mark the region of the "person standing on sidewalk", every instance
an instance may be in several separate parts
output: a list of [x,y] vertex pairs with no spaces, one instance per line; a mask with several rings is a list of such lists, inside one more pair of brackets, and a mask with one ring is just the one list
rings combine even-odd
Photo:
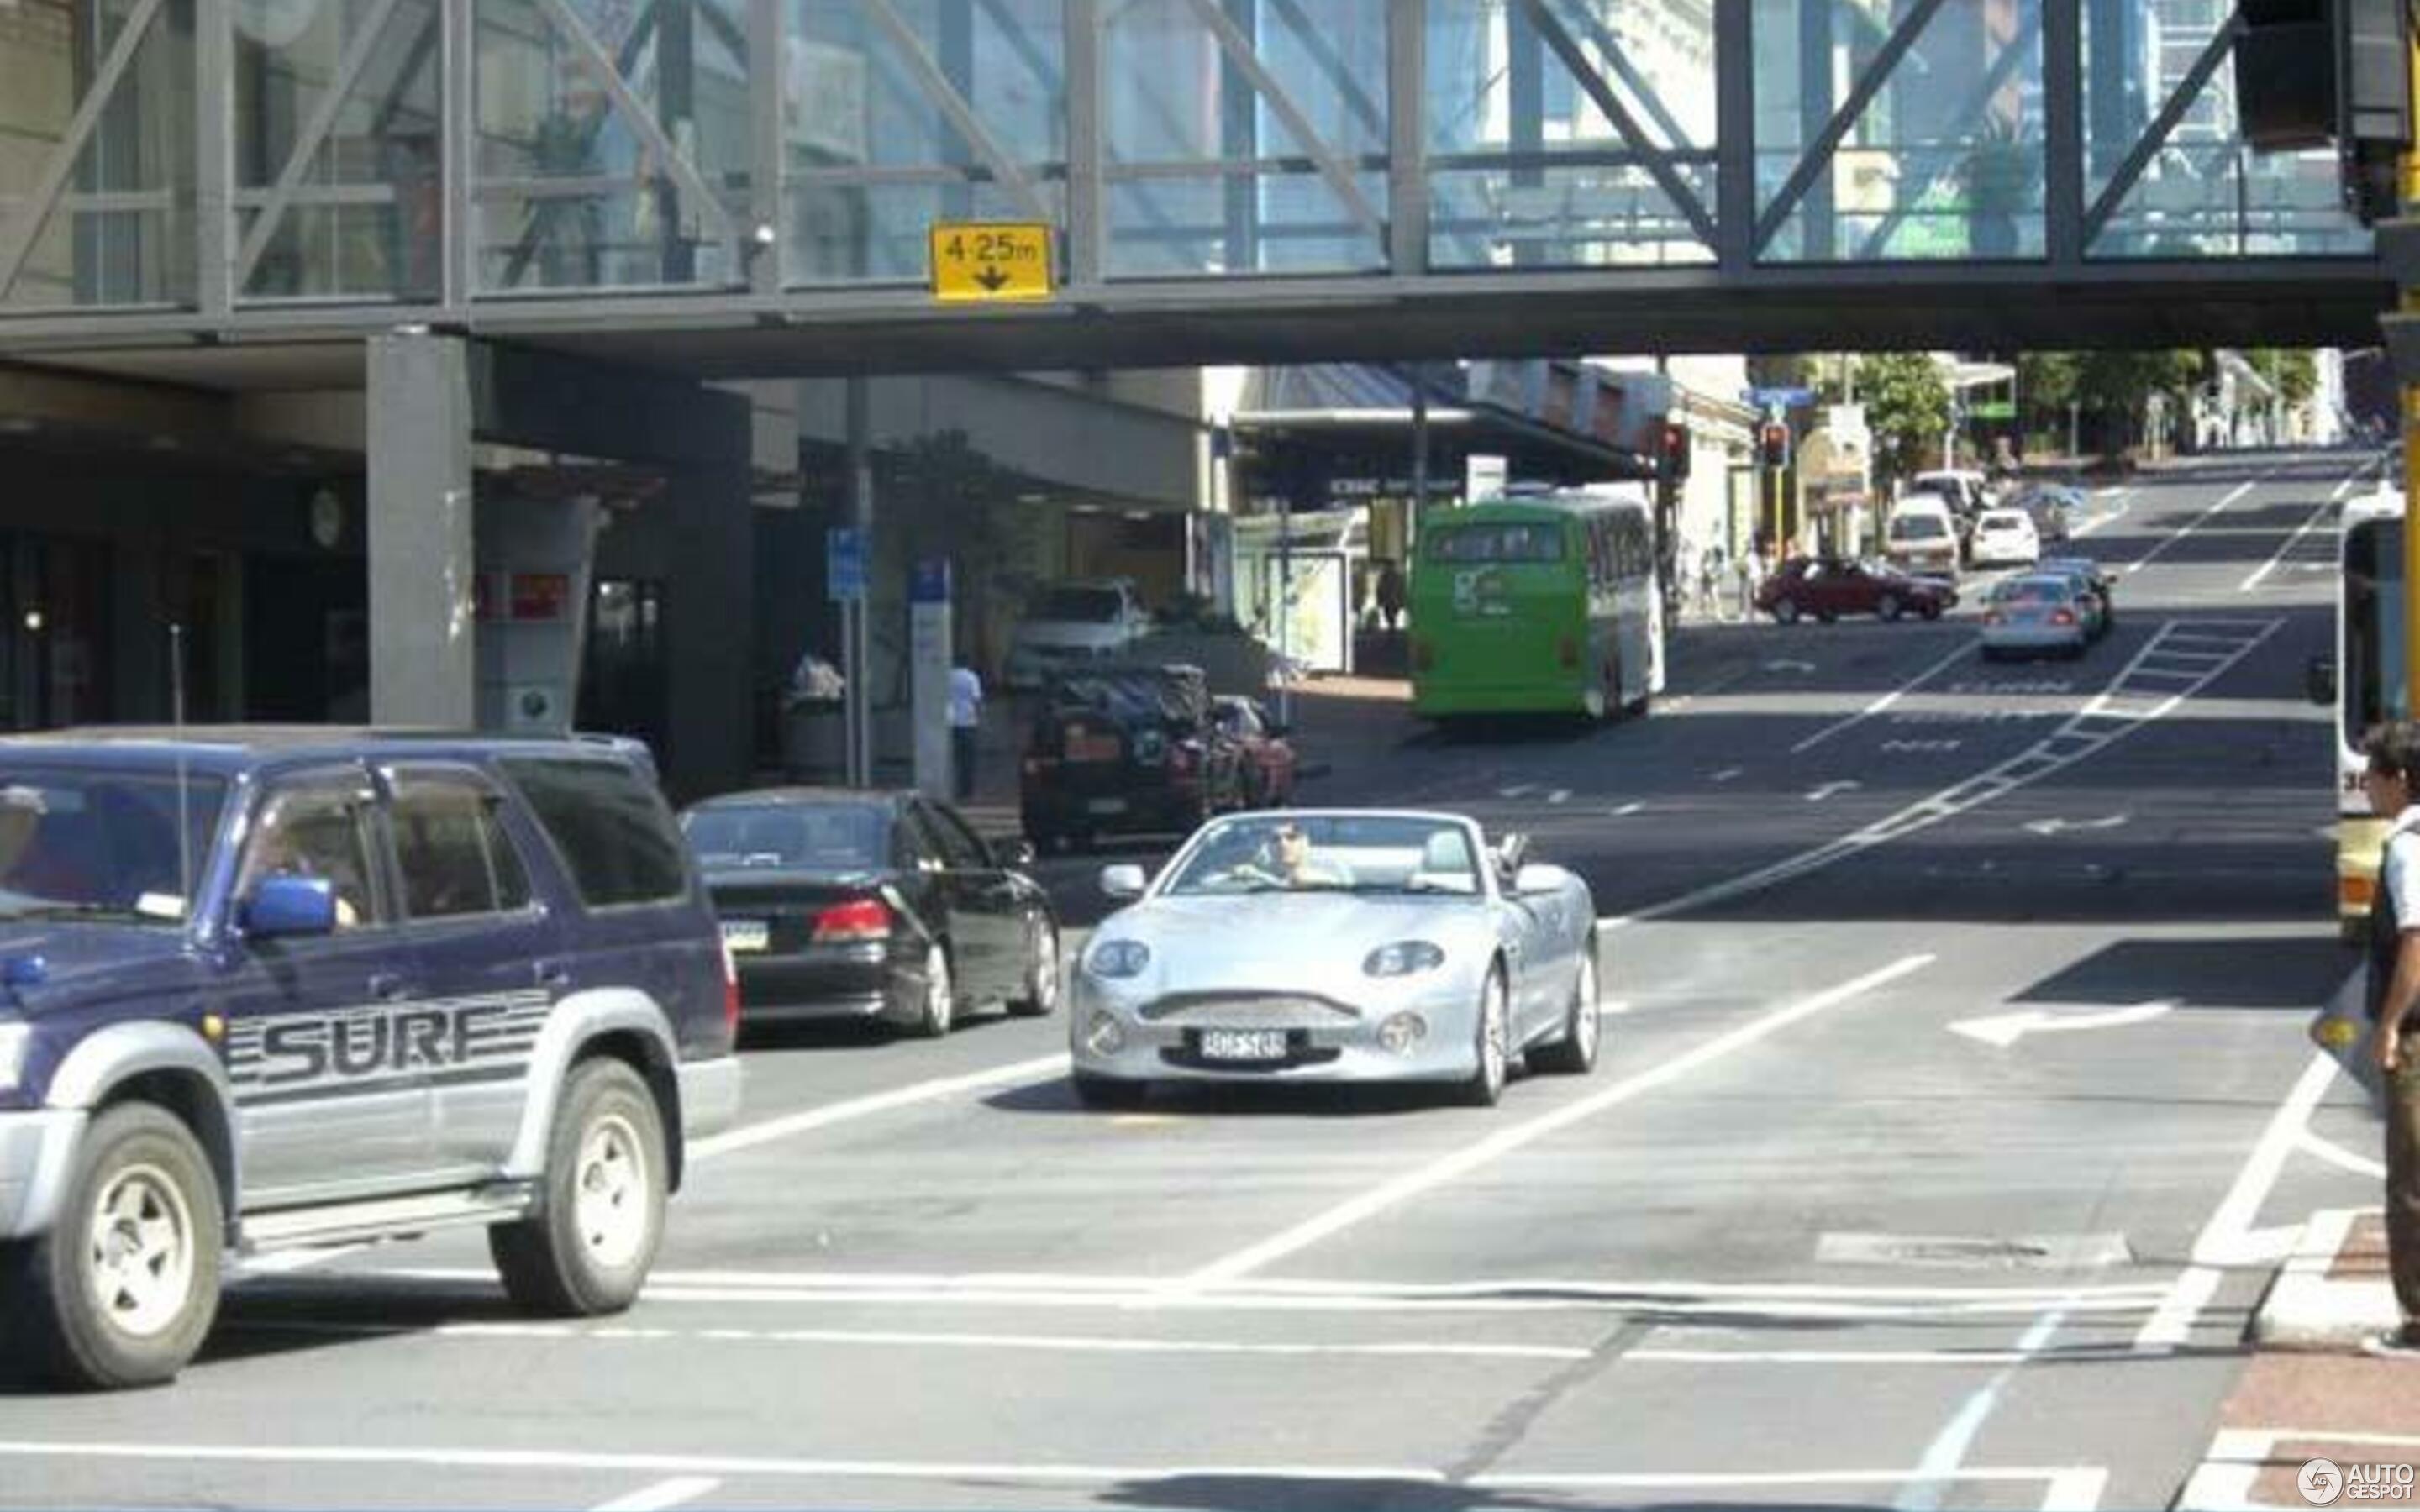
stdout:
[[2420,997],[2420,724],[2402,719],[2381,726],[2365,738],[2365,788],[2374,814],[2391,821],[2369,917],[2367,943],[2367,1010],[2373,1021],[2369,1051],[2387,1081],[2384,1224],[2393,1285],[2402,1319],[2401,1326],[2370,1341],[2370,1352],[2420,1357],[2420,1041],[2407,1041],[2406,1034],[2420,1028],[2413,1008]]
[[952,738],[954,795],[958,803],[967,803],[974,797],[984,692],[980,677],[960,659],[952,669],[949,681],[949,712]]

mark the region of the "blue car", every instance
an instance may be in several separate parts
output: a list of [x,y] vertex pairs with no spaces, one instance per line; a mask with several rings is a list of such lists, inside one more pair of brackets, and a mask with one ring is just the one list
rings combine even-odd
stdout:
[[699,877],[662,797],[628,753],[596,744],[239,729],[104,732],[0,738],[0,1327],[14,1330],[0,1353],[67,1384],[117,1388],[171,1379],[207,1336],[228,1256],[483,1226],[506,1291],[526,1308],[574,1317],[627,1307],[651,1269],[688,1139],[732,1121],[739,1101],[737,981]]

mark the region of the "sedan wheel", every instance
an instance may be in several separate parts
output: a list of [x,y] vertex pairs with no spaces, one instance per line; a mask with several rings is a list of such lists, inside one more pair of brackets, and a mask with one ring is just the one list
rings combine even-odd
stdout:
[[928,947],[924,964],[923,1011],[913,1031],[920,1037],[937,1039],[946,1036],[952,1027],[954,1011],[954,989],[948,954],[943,946],[937,942]]
[[1491,971],[1481,995],[1474,1042],[1476,1064],[1472,1074],[1461,1087],[1461,1100],[1471,1106],[1491,1107],[1497,1104],[1509,1077],[1510,1048],[1509,991],[1501,967]]
[[1783,598],[1776,601],[1772,611],[1776,622],[1785,625],[1794,624],[1799,617],[1800,610],[1794,600],[1788,598]]
[[1056,1008],[1061,991],[1061,959],[1057,932],[1047,916],[1037,913],[1030,917],[1026,928],[1025,958],[1027,964],[1024,996],[1011,1001],[1008,1011],[1018,1016],[1045,1016]]
[[1893,594],[1885,594],[1877,600],[1876,610],[1879,617],[1886,622],[1895,622],[1900,618],[1903,611],[1901,601]]

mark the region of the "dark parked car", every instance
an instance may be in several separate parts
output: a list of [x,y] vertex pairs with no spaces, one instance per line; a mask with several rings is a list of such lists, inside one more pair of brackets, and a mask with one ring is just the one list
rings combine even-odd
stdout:
[[1242,805],[1244,795],[1239,746],[1219,732],[1203,672],[1192,667],[1135,665],[1095,669],[1051,679],[1021,762],[1021,807],[1024,833],[1038,846],[1082,845],[1107,833],[1188,833],[1217,812]]
[[1219,696],[1215,702],[1218,734],[1236,747],[1238,769],[1238,798],[1242,807],[1257,808],[1287,805],[1293,802],[1298,768],[1297,756],[1288,737],[1290,728],[1275,719],[1258,701],[1239,696]]
[[1910,612],[1931,621],[1958,601],[1956,589],[1942,579],[1914,577],[1885,563],[1851,559],[1798,557],[1786,562],[1760,589],[1757,608],[1787,625],[1809,614],[1827,624],[1843,614],[1872,614],[1892,622]]
[[999,1003],[1012,1013],[1044,1015],[1057,1005],[1061,980],[1058,921],[1043,889],[1020,870],[1032,857],[1022,841],[986,842],[951,806],[909,793],[793,789],[741,793],[706,801],[683,814],[683,828],[704,872],[737,974],[746,1023],[870,1019],[930,1038],[945,1035],[965,1009]]

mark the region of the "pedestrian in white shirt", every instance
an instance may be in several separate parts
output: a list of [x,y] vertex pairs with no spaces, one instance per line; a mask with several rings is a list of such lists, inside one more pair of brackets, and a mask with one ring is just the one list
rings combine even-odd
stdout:
[[954,796],[961,804],[970,800],[974,794],[984,689],[979,676],[962,662],[952,669],[949,683],[949,712],[952,738]]

